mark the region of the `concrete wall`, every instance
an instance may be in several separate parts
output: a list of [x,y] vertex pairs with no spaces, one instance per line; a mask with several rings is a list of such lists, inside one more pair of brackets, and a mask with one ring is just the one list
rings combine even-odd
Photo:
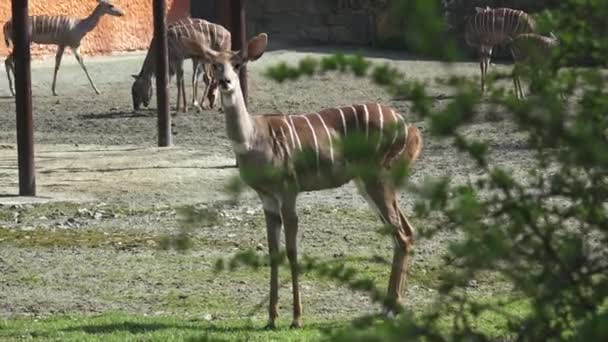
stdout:
[[293,41],[306,41],[326,43],[369,44],[399,38],[401,34],[403,26],[395,15],[396,1],[388,0],[248,0],[247,5],[247,22],[249,35],[260,32],[267,32],[270,36]]
[[[152,19],[152,0],[112,0],[113,4],[125,12],[125,17],[112,17],[104,16],[97,27],[84,38],[81,47],[82,53],[87,55],[102,54],[118,51],[129,51],[147,49],[153,32]],[[77,17],[86,17],[97,5],[96,0],[30,0],[29,15],[52,15],[59,14]],[[190,0],[166,0],[169,9],[168,21],[177,19],[189,15],[190,5]],[[54,55],[57,47],[50,45],[34,45],[32,47],[32,56],[36,57]],[[2,25],[11,18],[11,0],[1,0],[0,5],[0,24]],[[7,55],[8,49],[3,45],[0,49],[0,55]]]

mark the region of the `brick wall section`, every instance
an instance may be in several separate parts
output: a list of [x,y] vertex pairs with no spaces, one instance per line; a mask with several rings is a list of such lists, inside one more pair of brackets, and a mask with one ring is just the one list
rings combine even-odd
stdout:
[[[121,17],[104,16],[96,28],[83,39],[81,47],[81,53],[88,55],[106,54],[111,52],[141,50],[147,49],[153,33],[152,0],[113,0],[113,4],[125,12],[125,16]],[[38,15],[45,14],[49,15],[60,14],[78,17],[87,17],[97,5],[96,0],[30,0],[29,15]],[[166,0],[169,9],[168,17],[169,21],[189,15],[190,0]],[[33,44],[32,49],[32,56],[37,57],[55,55],[56,46]],[[0,26],[11,18],[11,0],[1,0],[0,5]],[[0,47],[0,55],[6,56],[8,50],[4,45],[3,40],[0,40],[2,47]]]
[[268,32],[269,36],[296,41],[307,41],[325,43],[367,44],[397,38],[401,36],[403,26],[395,15],[396,11],[397,1],[385,0],[249,0],[247,6],[247,22],[249,35],[260,32]]

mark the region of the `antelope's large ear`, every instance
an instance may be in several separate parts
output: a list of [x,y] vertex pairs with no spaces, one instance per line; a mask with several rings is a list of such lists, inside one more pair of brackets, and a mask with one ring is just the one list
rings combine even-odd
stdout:
[[182,44],[193,54],[200,58],[206,63],[214,63],[219,53],[216,51],[208,47],[204,44],[199,43],[199,41],[203,41],[203,38],[201,37],[197,40],[196,38],[201,35],[197,33],[194,37],[195,39],[184,37],[182,39]]
[[254,61],[260,58],[264,53],[268,43],[268,35],[265,33],[261,33],[254,37],[249,40],[247,48],[247,61]]
[[135,74],[131,74],[131,77],[135,79],[136,81],[139,77],[139,75]]

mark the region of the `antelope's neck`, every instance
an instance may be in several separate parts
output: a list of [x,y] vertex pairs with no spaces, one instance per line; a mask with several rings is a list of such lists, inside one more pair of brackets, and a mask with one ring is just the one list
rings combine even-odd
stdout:
[[156,57],[155,59],[156,51],[156,42],[153,38],[152,41],[145,57],[144,62],[140,71],[139,76],[142,77],[151,78],[155,74],[156,68]]
[[243,95],[240,89],[240,85],[237,84],[237,89],[230,94],[221,93],[222,99],[222,105],[225,113],[227,134],[232,143],[236,153],[245,152],[240,150],[249,148],[253,144],[254,138],[254,122],[247,109],[245,104]]
[[99,22],[99,21],[103,15],[102,7],[98,5],[89,16],[83,19],[79,24],[81,33],[83,36],[87,33],[91,31],[96,27]]

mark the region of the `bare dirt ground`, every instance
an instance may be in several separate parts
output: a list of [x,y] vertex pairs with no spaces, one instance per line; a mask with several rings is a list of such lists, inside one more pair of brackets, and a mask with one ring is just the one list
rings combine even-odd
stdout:
[[[267,293],[267,272],[240,272],[216,275],[212,271],[216,258],[251,248],[266,252],[265,230],[258,200],[248,191],[236,205],[226,202],[225,185],[236,173],[229,143],[225,137],[223,115],[218,110],[182,113],[173,117],[175,148],[156,149],[156,117],[153,109],[133,114],[130,96],[131,74],[137,73],[144,57],[142,53],[85,60],[102,94],[95,95],[79,66],[67,56],[59,73],[57,98],[51,95],[52,60],[35,62],[32,69],[38,198],[32,203],[15,196],[17,189],[14,100],[9,97],[4,74],[0,74],[0,199],[0,302],[0,316],[88,313],[116,310],[148,314],[180,314],[217,319],[246,316],[251,312],[262,320],[266,310],[254,310]],[[378,256],[386,259],[392,251],[389,239],[376,233],[379,224],[351,184],[339,189],[302,195],[298,206],[301,217],[301,253],[329,258],[358,266],[384,286],[388,273],[388,265],[363,262]],[[424,131],[425,123],[409,110],[410,102],[392,98],[367,80],[333,73],[279,85],[261,75],[267,67],[279,61],[295,61],[311,53],[322,55],[319,49],[310,51],[274,50],[249,66],[251,113],[295,113],[354,103],[379,101],[393,106]],[[492,142],[495,158],[518,174],[525,172],[531,154],[507,114],[480,112],[465,132]],[[311,276],[303,277],[305,314],[319,318],[350,317],[376,310],[365,297]],[[459,183],[476,176],[470,164],[448,142],[427,136],[423,153],[410,180],[415,184],[428,177],[450,175]],[[432,271],[451,236],[442,236],[437,239],[417,242],[407,300],[411,307],[428,302],[433,289]],[[217,214],[213,222],[202,223],[194,232],[194,247],[188,254],[159,250],[163,234],[175,233],[180,225],[176,209],[183,205],[206,207]],[[433,81],[448,72],[440,62],[410,60],[396,53],[362,51],[376,61],[394,65],[412,78],[429,82],[439,108],[448,90]],[[476,63],[458,63],[449,72],[474,76],[479,72]],[[281,291],[284,318],[289,316],[289,285],[285,282]],[[401,207],[410,214],[415,200],[406,192],[401,194]],[[479,290],[491,294],[492,284],[480,282]],[[431,223],[413,219],[418,227]],[[170,96],[174,106],[175,92]]]

